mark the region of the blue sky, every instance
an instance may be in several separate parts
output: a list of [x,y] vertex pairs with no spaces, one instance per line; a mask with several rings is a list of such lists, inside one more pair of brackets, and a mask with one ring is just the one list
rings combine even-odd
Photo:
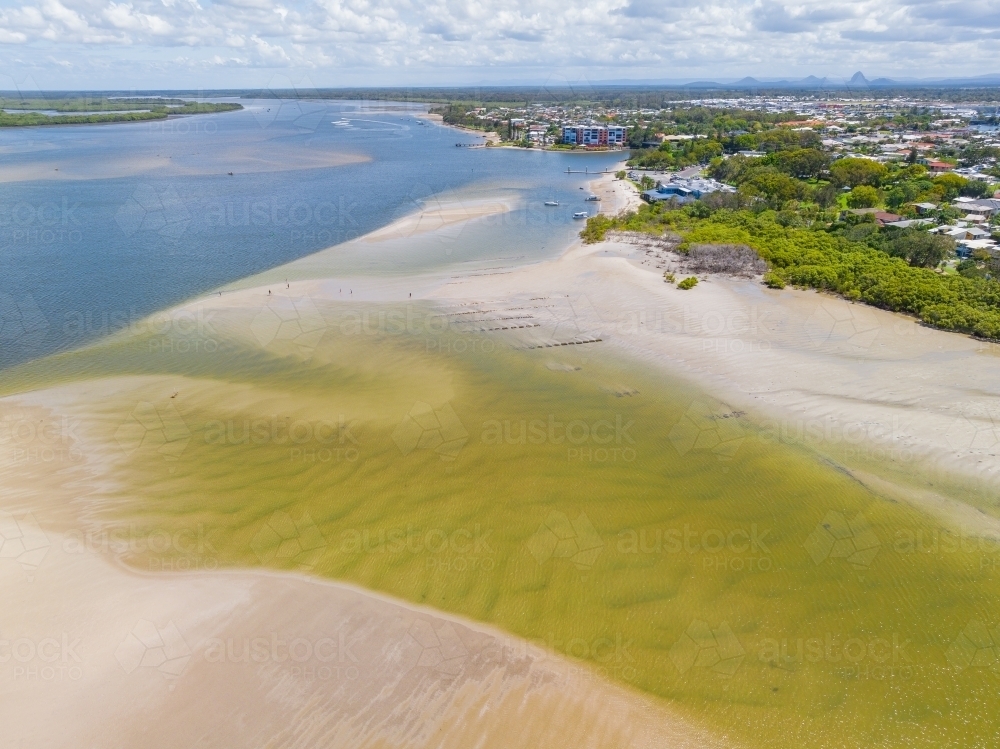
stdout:
[[874,76],[936,77],[1000,73],[995,59],[1000,26],[1000,5],[994,0],[939,2],[912,0],[844,3],[708,0],[697,4],[678,0],[613,0],[577,3],[560,0],[116,0],[0,0],[0,89],[113,88],[321,87],[363,85],[585,84],[607,80],[670,79],[827,76],[844,79],[859,69]]

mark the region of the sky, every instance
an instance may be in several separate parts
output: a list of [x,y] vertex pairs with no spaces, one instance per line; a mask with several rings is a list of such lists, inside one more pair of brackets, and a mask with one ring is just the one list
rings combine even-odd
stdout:
[[861,69],[868,77],[936,78],[1000,73],[995,52],[1000,30],[1000,4],[995,0],[883,0],[835,3],[825,0],[799,2],[715,0],[606,0],[599,2],[556,0],[26,0],[0,0],[0,90],[199,88],[301,88],[355,86],[502,85],[578,86],[605,81],[674,81],[821,76],[844,79]]

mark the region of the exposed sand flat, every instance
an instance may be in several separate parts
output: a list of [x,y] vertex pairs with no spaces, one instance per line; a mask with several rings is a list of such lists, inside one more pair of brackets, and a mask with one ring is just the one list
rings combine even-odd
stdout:
[[[487,627],[342,585],[289,574],[216,570],[211,537],[183,539],[196,543],[194,572],[137,572],[120,564],[134,544],[154,543],[157,531],[107,535],[108,488],[124,455],[102,432],[104,403],[148,396],[150,387],[168,393],[179,387],[187,401],[221,395],[205,383],[172,376],[133,376],[83,381],[0,399],[0,535],[6,538],[0,556],[0,589],[12,604],[0,612],[0,717],[6,742],[15,747],[390,747],[531,747],[569,743],[583,747],[713,747],[725,745],[656,701],[626,689],[585,665]],[[629,668],[629,642],[607,642],[609,659],[615,669]],[[225,398],[268,402],[275,394],[235,384]],[[38,454],[25,453],[17,436],[30,426],[45,434]]]
[[7,183],[42,180],[63,180],[113,179],[145,174],[151,177],[189,176],[234,173],[261,173],[337,167],[368,161],[368,157],[358,154],[334,152],[299,152],[282,150],[271,155],[265,147],[254,151],[243,148],[221,149],[210,154],[175,153],[139,154],[109,160],[104,156],[82,156],[71,160],[47,158],[25,163],[6,164],[0,167],[0,183]]
[[[472,273],[392,281],[372,279],[297,281],[290,290],[277,290],[282,298],[345,301],[337,286],[351,282],[354,301],[409,301],[407,289],[421,289],[420,298],[450,307],[459,304],[522,307],[533,298],[539,325],[522,336],[526,345],[544,345],[570,338],[600,338],[603,348],[612,348],[690,380],[734,408],[751,409],[771,426],[775,439],[796,439],[823,451],[880,463],[898,472],[992,486],[1000,480],[1000,347],[962,335],[926,328],[911,318],[812,291],[767,289],[757,280],[709,277],[687,292],[663,281],[663,269],[677,269],[676,259],[652,255],[635,245],[607,242],[589,246],[576,243],[557,259],[493,274]],[[405,218],[366,238],[373,242],[503,209],[500,202],[435,207]],[[633,209],[640,199],[633,186],[606,176],[590,183],[605,212]],[[187,309],[274,306],[265,289],[254,288],[193,301]]]
[[[482,626],[337,584],[290,575],[204,568],[196,573],[139,574],[119,566],[111,553],[81,550],[66,533],[79,528],[101,494],[99,482],[113,480],[113,458],[94,446],[54,470],[41,461],[13,471],[0,443],[0,509],[22,534],[26,555],[0,555],[0,588],[12,604],[0,612],[0,724],[13,747],[522,747],[577,745],[584,747],[716,746],[721,744],[653,700],[629,691],[592,670]],[[754,280],[708,278],[686,293],[663,281],[660,260],[626,243],[571,247],[558,259],[493,275],[468,273],[402,283],[356,278],[355,299],[406,302],[410,287],[445,310],[487,309],[499,319],[515,307],[535,326],[501,333],[519,345],[547,347],[553,352],[549,368],[573,371],[597,347],[614,355],[634,357],[699,384],[716,398],[700,406],[714,414],[746,408],[772,423],[774,440],[799,436],[822,452],[855,451],[906,473],[965,477],[995,487],[1000,443],[996,351],[966,337],[923,328],[907,318],[811,292],[767,290]],[[322,313],[302,305],[343,300],[328,280],[295,281],[288,290],[245,289],[185,304],[185,311],[232,310],[251,324],[219,333],[267,348],[283,334],[252,327],[256,319],[293,320],[296,336],[322,331]],[[82,413],[107,394],[132,385],[122,379],[76,383],[0,401],[23,421],[50,420],[53,412]],[[882,477],[857,472],[859,478],[884,495],[904,499],[978,533],[1000,534],[995,521],[932,490],[904,491]],[[502,209],[485,202],[480,206],[442,204],[395,223],[370,242],[436,230]],[[605,210],[626,208],[637,196],[627,185],[603,179],[593,186]],[[262,393],[233,386],[233,402]],[[43,527],[23,514],[29,510],[45,516]]]
[[[0,615],[0,713],[5,747],[41,748],[304,747],[530,747],[567,744],[584,747],[706,747],[723,746],[652,701],[609,682],[585,667],[486,628],[339,585],[286,574],[211,571],[141,575],[118,566],[107,548],[39,527],[9,503],[19,492],[5,480],[1,512],[11,511],[28,544],[41,552],[31,559],[0,558],[0,588],[9,604]],[[0,515],[9,531],[11,516]]]
[[361,241],[373,243],[393,239],[398,239],[440,230],[470,220],[509,212],[514,206],[510,201],[498,199],[494,200],[442,200],[434,199],[424,208],[400,219],[389,225],[364,236]]
[[603,344],[689,379],[734,408],[751,408],[770,422],[775,439],[800,437],[824,453],[850,449],[860,458],[891,462],[899,471],[933,475],[935,471],[996,485],[1000,478],[1000,375],[997,347],[961,335],[927,328],[907,317],[810,291],[765,289],[759,281],[709,277],[687,292],[663,281],[662,270],[640,247],[609,242],[591,246],[575,245],[560,258],[499,276],[457,279],[432,294],[440,300],[507,300],[510,304],[541,295],[569,300],[565,308],[573,326],[603,339]]
[[341,586],[284,575],[241,573],[159,574],[146,577],[127,572],[91,553],[74,553],[63,538],[50,536],[51,545],[32,582],[8,559],[0,568],[0,585],[13,605],[0,616],[2,627],[0,675],[0,718],[4,727],[4,746],[15,747],[346,747],[532,747],[548,745],[591,747],[696,747],[721,746],[649,700],[612,685],[585,669],[493,632]]

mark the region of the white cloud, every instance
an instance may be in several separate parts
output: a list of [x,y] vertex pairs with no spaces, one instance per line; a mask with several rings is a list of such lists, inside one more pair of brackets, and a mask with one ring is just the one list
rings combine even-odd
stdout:
[[[992,45],[1000,36],[1000,11],[994,0],[870,0],[838,5],[822,0],[710,0],[698,5],[675,0],[612,0],[607,4],[573,4],[558,0],[214,0],[204,4],[195,0],[0,0],[0,68],[14,65],[48,85],[67,78],[62,65],[46,62],[49,51],[70,62],[80,85],[115,85],[152,76],[144,85],[253,86],[252,81],[209,72],[232,69],[262,73],[275,69],[312,71],[318,85],[377,84],[415,85],[444,83],[542,81],[560,73],[571,80],[723,78],[822,75],[845,76],[860,68],[870,75],[933,76],[1000,72]],[[13,54],[38,46],[29,64]],[[169,79],[171,62],[182,79]]]
[[174,30],[170,23],[158,16],[139,12],[135,10],[131,3],[125,3],[117,4],[111,1],[102,14],[104,19],[113,26],[119,29],[124,29],[135,32],[148,32],[153,35],[162,36],[170,33]]

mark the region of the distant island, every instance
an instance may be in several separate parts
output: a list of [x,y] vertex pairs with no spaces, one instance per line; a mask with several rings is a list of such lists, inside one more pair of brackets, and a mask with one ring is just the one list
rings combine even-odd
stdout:
[[15,127],[106,123],[162,120],[171,115],[187,115],[234,111],[244,109],[239,103],[210,103],[157,97],[147,98],[109,98],[73,97],[51,98],[16,98],[0,97],[0,127]]

